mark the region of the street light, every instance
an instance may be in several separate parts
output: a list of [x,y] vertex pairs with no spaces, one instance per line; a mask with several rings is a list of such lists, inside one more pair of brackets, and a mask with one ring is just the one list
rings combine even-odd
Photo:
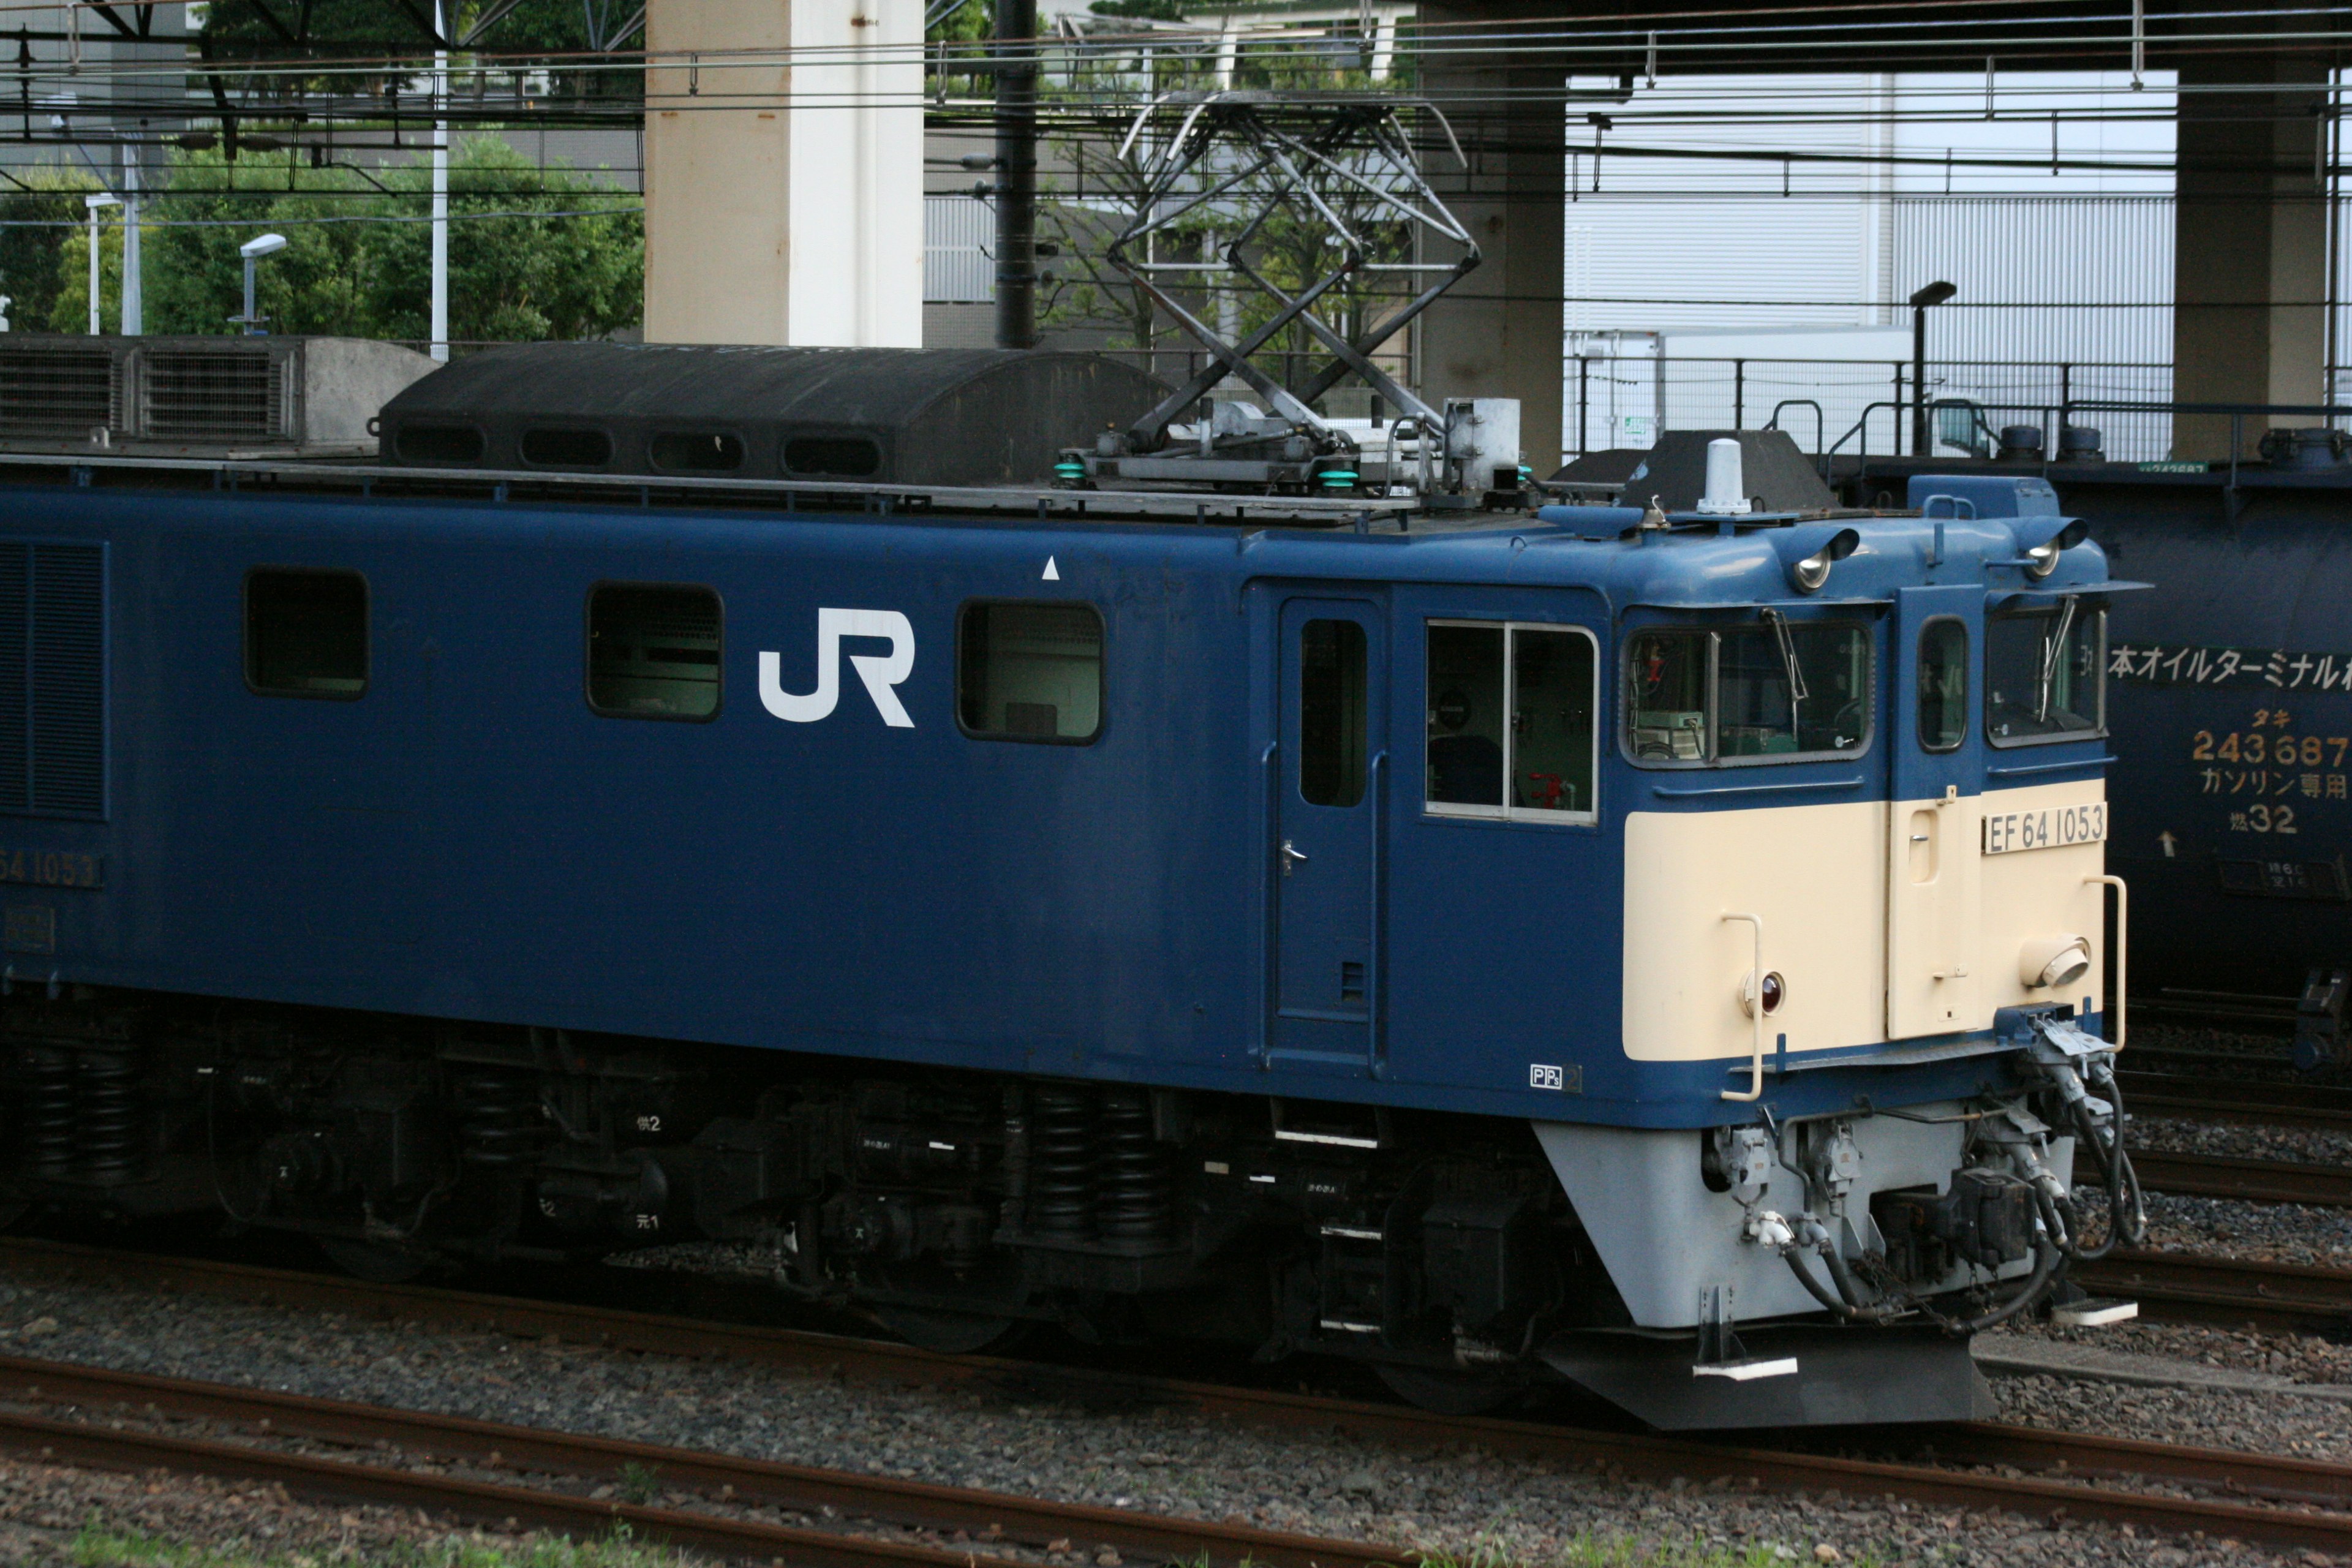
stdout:
[[100,304],[100,214],[102,209],[121,205],[121,198],[111,194],[99,193],[85,195],[89,225],[89,250],[88,330],[90,336],[101,333]]
[[245,335],[262,335],[262,318],[257,311],[257,277],[258,260],[284,249],[288,243],[286,236],[268,232],[240,246],[240,255],[243,259],[243,314],[228,320],[242,323]]
[[1929,422],[1925,380],[1927,310],[1950,300],[1958,292],[1955,285],[1948,281],[1935,281],[1912,293],[1908,301],[1914,312],[1914,380],[1913,456],[1930,456]]

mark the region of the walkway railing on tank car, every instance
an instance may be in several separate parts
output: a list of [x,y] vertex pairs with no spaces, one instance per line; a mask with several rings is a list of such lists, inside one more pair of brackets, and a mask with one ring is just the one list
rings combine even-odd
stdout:
[[2230,426],[2227,489],[2233,508],[2244,451],[2245,422],[2250,417],[2271,419],[2279,417],[2323,419],[2327,428],[2334,429],[2338,419],[2352,419],[2352,405],[2203,402],[2137,402],[2122,400],[2075,400],[2062,412],[2069,416],[2074,411],[2161,412],[2170,416],[2228,416]]
[[[1574,452],[1650,445],[1658,431],[1749,426],[1747,415],[1768,403],[1778,413],[1792,403],[1820,405],[1822,423],[1891,416],[1888,450],[1898,450],[1918,393],[1910,362],[1738,357],[1704,358],[1575,353],[1566,386],[1565,448]],[[2165,397],[2171,391],[2171,366],[2156,362],[1947,360],[1929,362],[1927,383],[1930,399],[1962,399],[1983,406],[2042,412],[2088,395],[2148,400]],[[2135,458],[2163,458],[2171,445],[2161,416],[2107,433],[2109,447]],[[1818,458],[1823,444],[1817,439],[1811,448]],[[1849,434],[1846,445],[1864,437]]]

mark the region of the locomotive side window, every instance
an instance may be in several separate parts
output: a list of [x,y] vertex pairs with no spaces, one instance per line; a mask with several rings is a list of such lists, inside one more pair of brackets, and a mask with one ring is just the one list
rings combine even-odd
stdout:
[[369,673],[367,588],[360,574],[343,571],[256,568],[246,579],[245,674],[251,689],[266,694],[352,700],[365,693]]
[[1939,617],[1929,621],[1921,630],[1918,663],[1918,734],[1921,746],[1931,752],[1956,750],[1966,738],[1968,720],[1969,641],[1966,624],[1955,617]]
[[635,584],[601,584],[590,590],[587,609],[587,700],[592,710],[607,717],[708,721],[718,713],[720,697],[722,607],[715,591],[700,586]]
[[1769,610],[1763,623],[1712,632],[1691,629],[1644,630],[1629,640],[1627,650],[1626,745],[1637,762],[1656,765],[1696,764],[1855,754],[1869,743],[1874,649],[1866,628],[1843,623],[1792,622]]
[[1302,626],[1300,653],[1299,782],[1302,797],[1310,805],[1352,807],[1363,799],[1367,764],[1367,644],[1362,627],[1353,620],[1316,619]]
[[984,738],[1045,742],[1087,743],[1101,731],[1104,622],[1092,605],[1065,602],[975,602],[963,606],[959,624],[958,716],[967,733]]
[[1993,616],[1987,625],[1986,673],[1986,725],[1989,741],[1997,747],[2092,737],[2104,730],[2105,612],[2082,608],[2071,595],[2054,605]]
[[1580,629],[1519,624],[1432,622],[1428,626],[1425,798],[1433,814],[1590,821],[1594,812],[1596,650],[1593,639]]

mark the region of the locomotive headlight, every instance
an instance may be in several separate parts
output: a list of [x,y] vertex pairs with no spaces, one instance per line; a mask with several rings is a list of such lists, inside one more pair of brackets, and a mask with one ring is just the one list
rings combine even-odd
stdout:
[[2025,568],[2028,574],[2037,580],[2047,578],[2055,569],[2063,552],[2082,543],[2087,536],[2088,523],[2083,520],[2069,520],[2065,525],[2043,542],[2028,547],[2024,552]]
[[2021,951],[2019,971],[2021,983],[2031,990],[2066,986],[2084,974],[2092,963],[2089,943],[2084,937],[2065,933],[2036,937],[2027,942]]
[[1837,531],[1811,553],[1787,562],[1786,571],[1790,583],[1800,592],[1809,594],[1815,592],[1824,585],[1835,563],[1850,556],[1859,545],[1860,537],[1856,529],[1845,528]]

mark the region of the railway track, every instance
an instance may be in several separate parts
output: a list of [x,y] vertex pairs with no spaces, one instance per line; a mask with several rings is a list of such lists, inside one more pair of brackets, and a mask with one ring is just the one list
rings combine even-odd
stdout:
[[2131,1159],[2145,1189],[2168,1194],[2326,1206],[2352,1206],[2352,1169],[2333,1165],[2213,1155],[2135,1151]]
[[[64,1363],[0,1358],[0,1447],[75,1464],[172,1469],[279,1484],[309,1497],[398,1503],[467,1520],[596,1533],[623,1522],[642,1538],[826,1568],[981,1568],[1011,1548],[1071,1542],[1216,1564],[1252,1561],[1275,1568],[1383,1568],[1412,1558],[1383,1545],[1316,1540],[1228,1525],[1079,1506]],[[1831,1440],[1899,1458],[1863,1458],[1426,1413],[1360,1402],[938,1354],[891,1344],[784,1330],[750,1328],[10,1240],[0,1244],[5,1267],[574,1338],[677,1353],[723,1354],[922,1383],[1003,1384],[1033,1400],[1043,1392],[1206,1412],[1264,1424],[1341,1428],[1367,1438],[1475,1445],[1489,1451],[1661,1480],[1683,1478],[2069,1518],[2332,1552],[2352,1552],[2352,1467],[1983,1424],[1837,1432]],[[666,1505],[583,1496],[582,1485],[633,1473],[658,1476]],[[884,1537],[745,1515],[747,1509],[856,1521],[899,1532]],[[168,1430],[173,1421],[205,1423],[203,1432]],[[478,1473],[429,1473],[418,1462]]]
[[2072,1277],[2095,1292],[2137,1299],[2146,1315],[2170,1321],[2301,1332],[2342,1332],[2352,1328],[2352,1270],[2305,1265],[2234,1260],[2192,1254],[2120,1250],[2098,1264],[2075,1266]]
[[2310,1084],[2253,1080],[2221,1081],[2193,1075],[2128,1070],[2118,1074],[2127,1108],[2131,1112],[2211,1121],[2352,1132],[2352,1089]]

